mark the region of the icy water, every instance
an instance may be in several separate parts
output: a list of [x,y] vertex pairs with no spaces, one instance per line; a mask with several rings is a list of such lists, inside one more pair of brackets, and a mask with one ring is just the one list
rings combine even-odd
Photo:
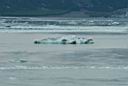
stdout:
[[127,29],[128,23],[128,19],[126,18],[122,19],[122,18],[90,18],[49,18],[33,17],[0,17],[0,32],[87,32],[85,33],[89,32],[106,33],[128,33],[128,27]]
[[[6,18],[1,18],[3,22],[1,23],[0,42],[0,86],[128,86],[128,46],[127,21],[125,20],[119,20],[115,22],[120,22],[121,25],[114,23],[114,25],[100,25],[88,26],[90,25],[78,26],[84,29],[85,33],[81,33],[81,29],[76,33],[72,33],[72,31],[68,31],[71,33],[67,33],[68,30],[65,30],[66,28],[63,31],[58,28],[54,29],[57,31],[59,29],[58,33],[47,33],[43,32],[44,28],[45,27],[40,26],[40,30],[38,29],[38,25],[33,28],[31,28],[33,30],[29,30],[28,31],[29,27],[26,31],[26,27],[23,27],[28,23],[25,23],[25,25],[18,23],[16,28],[13,27],[12,24],[16,24],[13,20],[13,22],[10,23],[4,22],[11,18],[4,19]],[[66,35],[75,35],[82,36],[93,37],[95,43],[91,45],[54,45],[50,44],[46,45],[36,45],[32,42],[37,39],[41,39],[51,37],[55,37],[64,36]],[[30,21],[42,21],[39,17],[38,19],[29,18]],[[103,28],[104,29],[100,29],[100,33],[95,32],[96,28],[95,27]],[[75,27],[76,26],[69,25],[74,31]],[[18,22],[22,18],[14,18],[14,20],[16,19]],[[88,31],[86,27],[92,28],[92,29]],[[90,23],[95,21],[90,19]],[[55,19],[52,19],[52,21],[56,21]],[[66,18],[66,22],[69,21]],[[34,26],[30,25],[28,26],[33,27]],[[47,32],[50,31],[48,28]],[[57,21],[60,21],[59,18]],[[106,18],[105,24],[107,20],[108,21]],[[73,20],[71,21],[75,21],[77,20]],[[52,27],[52,29],[54,28],[56,27]],[[118,31],[116,30],[114,29],[118,29]],[[65,21],[65,19],[62,20]],[[107,34],[106,32],[107,29]],[[38,32],[41,31],[40,33]],[[12,17],[11,20],[12,21]]]

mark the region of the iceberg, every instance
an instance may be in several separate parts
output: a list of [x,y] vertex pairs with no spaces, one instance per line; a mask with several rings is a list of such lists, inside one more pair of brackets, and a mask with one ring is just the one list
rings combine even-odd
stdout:
[[75,36],[62,36],[64,37],[50,38],[39,40],[34,41],[34,44],[93,44],[94,42],[92,38],[79,37]]

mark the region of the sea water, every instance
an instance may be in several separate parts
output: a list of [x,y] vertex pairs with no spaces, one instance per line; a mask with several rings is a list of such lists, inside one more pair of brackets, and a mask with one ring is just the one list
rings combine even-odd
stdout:
[[[1,17],[0,30],[0,78],[0,86],[127,86],[128,84],[128,50],[127,19],[101,19],[103,18],[95,19],[83,19],[77,18],[79,19],[57,18],[34,18],[28,17],[30,18],[6,17]],[[52,37],[58,37],[68,35],[75,35],[82,36],[93,37],[95,43],[91,45],[51,45],[53,44],[45,45],[36,45],[32,42],[37,39],[40,39]],[[53,33],[45,33],[47,32],[55,32]]]
[[128,27],[127,29],[128,24],[128,20],[127,19],[117,18],[46,18],[30,17],[0,17],[0,32],[93,32],[102,33],[100,32],[109,33],[127,33],[128,31]]

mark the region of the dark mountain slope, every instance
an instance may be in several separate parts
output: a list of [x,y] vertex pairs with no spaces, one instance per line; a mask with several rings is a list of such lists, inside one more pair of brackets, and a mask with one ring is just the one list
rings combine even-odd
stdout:
[[[0,15],[3,16],[49,16],[62,15],[67,14],[72,12],[81,13],[81,11],[84,15],[93,16],[109,16],[114,15],[115,11],[117,11],[116,13],[118,14],[118,12],[117,10],[122,10],[120,9],[128,8],[128,0],[0,0]],[[126,13],[124,9],[123,13]],[[81,15],[82,14],[78,15],[81,16]]]

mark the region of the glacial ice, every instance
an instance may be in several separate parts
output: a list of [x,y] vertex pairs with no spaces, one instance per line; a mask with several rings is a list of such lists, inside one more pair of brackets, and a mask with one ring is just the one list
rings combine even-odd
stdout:
[[94,42],[92,38],[78,37],[74,35],[70,36],[66,36],[55,38],[50,38],[39,40],[34,41],[35,44],[93,44]]

